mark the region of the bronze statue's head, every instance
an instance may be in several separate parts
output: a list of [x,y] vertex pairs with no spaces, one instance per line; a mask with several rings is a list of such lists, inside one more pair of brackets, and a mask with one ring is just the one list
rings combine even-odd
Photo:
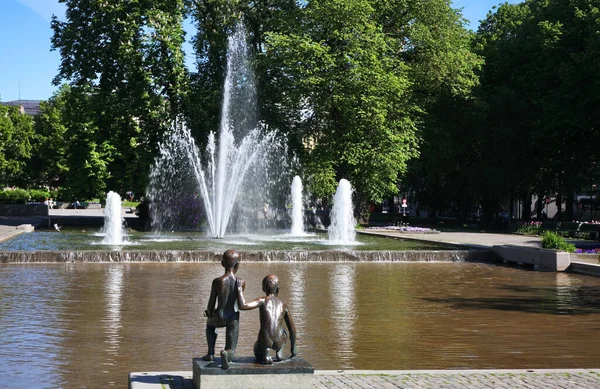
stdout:
[[231,249],[226,251],[223,255],[223,259],[222,259],[221,263],[224,268],[228,270],[232,268],[235,273],[238,269],[239,265],[239,263],[241,260],[240,253],[235,250]]
[[276,296],[278,295],[279,289],[279,281],[277,276],[273,274],[269,274],[263,279],[262,283],[262,287],[263,291],[267,294],[272,294]]

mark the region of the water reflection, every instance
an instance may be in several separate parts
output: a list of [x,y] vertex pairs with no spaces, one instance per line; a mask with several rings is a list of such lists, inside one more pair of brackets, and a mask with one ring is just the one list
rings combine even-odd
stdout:
[[[120,338],[119,334],[121,326],[121,301],[123,290],[123,279],[126,266],[113,264],[108,267],[108,274],[106,278],[105,294],[106,298],[106,310],[105,331],[107,338],[106,342],[107,344],[106,350],[109,355],[118,355],[120,343]],[[113,364],[113,360],[106,363]]]
[[355,278],[356,264],[339,264],[334,273],[330,274],[329,291],[331,302],[331,315],[333,335],[334,354],[344,369],[352,368],[355,355],[353,348],[354,338],[354,326],[356,314],[355,303]]
[[[600,356],[600,279],[578,275],[535,272],[473,263],[435,264],[385,263],[379,264],[347,263],[243,263],[238,274],[247,281],[247,299],[263,295],[260,282],[267,273],[278,274],[281,284],[280,297],[290,305],[298,330],[300,353],[318,369],[561,368],[595,367]],[[6,387],[77,387],[104,388],[110,386],[125,387],[129,371],[191,370],[191,357],[206,353],[205,322],[202,313],[206,307],[212,280],[223,273],[219,263],[139,264],[0,265],[0,374]],[[251,355],[259,325],[257,311],[247,311],[241,315],[238,355]],[[216,348],[224,347],[224,334],[221,330]]]
[[299,334],[303,334],[305,329],[305,315],[307,311],[305,301],[305,282],[306,266],[300,266],[290,269],[290,282],[288,294],[289,297],[287,303],[290,308],[296,329]]

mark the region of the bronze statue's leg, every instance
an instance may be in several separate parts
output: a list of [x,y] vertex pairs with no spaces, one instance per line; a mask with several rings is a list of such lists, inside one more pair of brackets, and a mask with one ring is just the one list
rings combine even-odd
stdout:
[[269,352],[270,348],[264,347],[264,345],[260,345],[258,341],[256,341],[254,346],[254,350],[255,358],[257,363],[268,364],[272,364],[273,362],[272,358],[269,356]]
[[232,352],[232,359],[237,346],[239,331],[239,320],[232,320],[227,323],[226,328],[226,339],[225,350],[229,351],[230,349]]
[[214,358],[216,339],[217,341],[217,332],[216,327],[206,325],[206,335],[208,348],[208,352],[207,355],[206,355],[201,358],[206,361],[212,361]]
[[269,354],[269,349],[266,350],[266,355],[263,362],[265,364],[269,364],[267,365],[273,364],[273,362],[272,358]]
[[283,347],[276,352],[276,361],[281,361],[285,360],[285,358],[283,354]]
[[286,331],[282,330],[274,340],[273,342],[272,349],[276,351],[276,357],[278,361],[285,359],[283,356],[283,351],[287,342],[287,338],[288,336]]
[[225,370],[229,368],[229,364],[231,361],[232,355],[231,351],[223,350],[220,351],[222,365],[221,368]]

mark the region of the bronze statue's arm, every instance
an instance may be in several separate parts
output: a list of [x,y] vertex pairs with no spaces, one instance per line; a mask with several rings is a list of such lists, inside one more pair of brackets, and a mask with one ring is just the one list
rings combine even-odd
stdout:
[[214,316],[215,307],[217,295],[218,283],[218,279],[214,279],[212,284],[211,291],[207,307],[206,314],[207,317],[211,317]]
[[264,298],[260,297],[248,303],[246,303],[243,292],[244,283],[239,281],[241,280],[236,280],[236,284],[238,292],[238,305],[241,310],[249,310],[257,308],[264,303]]
[[293,357],[298,354],[298,352],[296,346],[296,331],[294,323],[290,312],[288,309],[287,304],[284,309],[285,313],[284,314],[284,319],[288,328],[290,339],[291,352],[291,356]]

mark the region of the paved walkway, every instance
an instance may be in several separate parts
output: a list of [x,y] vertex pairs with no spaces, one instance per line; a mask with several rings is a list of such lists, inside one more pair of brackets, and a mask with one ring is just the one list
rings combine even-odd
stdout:
[[[313,388],[320,389],[392,389],[396,388],[435,389],[528,389],[536,388],[553,389],[600,388],[600,369],[561,369],[543,370],[456,370],[372,371],[339,371],[317,370],[311,379]],[[138,373],[133,373],[134,376],[142,376],[144,379],[134,379],[130,384],[130,389],[194,389],[192,381],[192,371],[188,372]]]
[[596,369],[592,370],[577,369],[573,370],[478,370],[462,371],[458,370],[420,371],[348,371],[344,372],[328,371],[316,371],[313,386],[318,389],[343,389],[366,388],[377,389],[400,388],[414,388],[418,389],[433,388],[463,389],[480,388],[500,389],[541,388],[573,389],[578,388],[600,388],[600,370]]
[[22,233],[27,232],[27,230],[19,227],[15,226],[0,225],[0,243],[12,238]]
[[359,231],[361,233],[417,240],[434,242],[463,245],[481,248],[490,248],[495,245],[512,245],[532,247],[541,247],[541,237],[510,234],[469,232],[451,232],[429,233],[413,233],[383,228],[367,228]]

